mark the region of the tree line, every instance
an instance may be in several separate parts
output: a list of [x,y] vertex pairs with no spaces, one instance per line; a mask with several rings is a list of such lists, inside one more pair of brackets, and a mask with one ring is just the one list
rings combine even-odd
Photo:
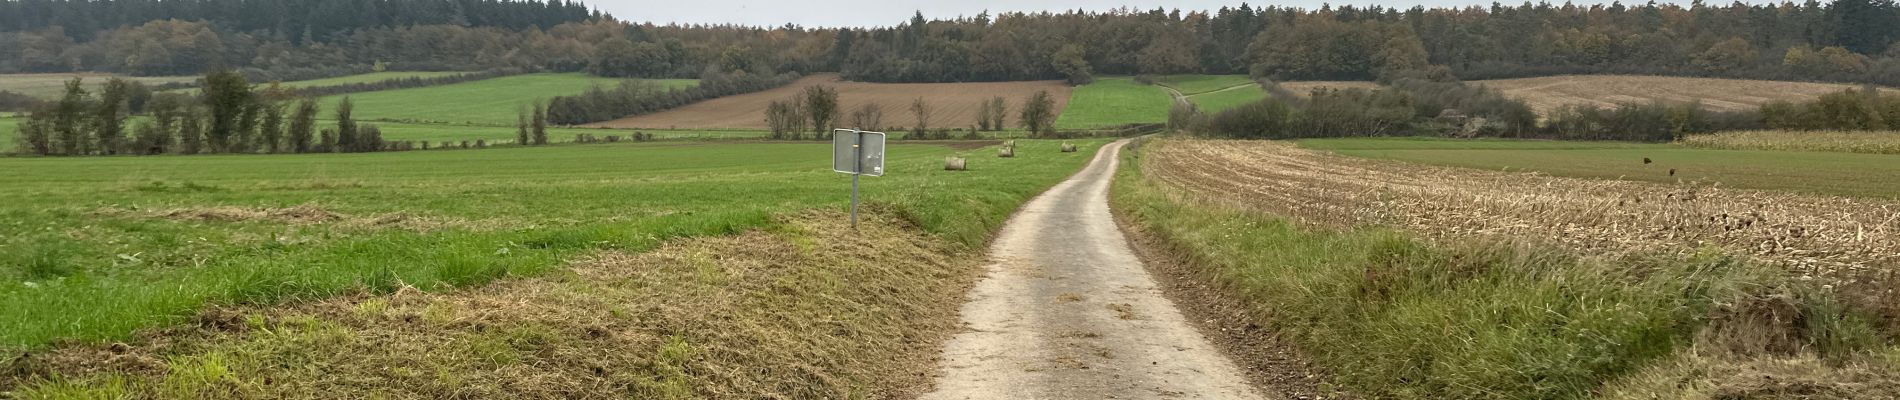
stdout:
[[[883,104],[868,101],[846,114],[842,112],[837,90],[823,85],[812,85],[803,88],[788,99],[771,101],[766,109],[764,118],[772,139],[795,140],[807,139],[828,140],[833,129],[843,127],[892,133],[908,131],[903,139],[950,139],[952,129],[941,121],[933,120],[934,106],[923,97],[914,98],[907,107],[913,122],[905,127],[886,125]],[[1017,119],[1021,127],[1036,137],[1054,135],[1055,99],[1046,91],[1039,91],[1024,99]],[[1004,130],[1008,111],[1007,101],[1001,96],[979,101],[975,122],[965,137],[979,137],[979,132]]]
[[[367,152],[410,149],[411,144],[385,141],[378,126],[355,123],[353,103],[345,96],[334,109],[335,127],[319,128],[316,119],[321,109],[314,98],[300,97],[274,84],[255,89],[240,74],[227,70],[213,72],[204,76],[201,93],[195,96],[173,93],[157,93],[137,107],[132,106],[138,83],[113,77],[94,96],[78,77],[67,82],[61,98],[38,104],[29,117],[19,124],[19,153],[51,156],[251,153]],[[128,127],[128,117],[141,111],[150,117]]]
[[[217,65],[244,71],[252,78],[360,70],[380,62],[399,70],[481,70],[499,68],[588,72],[604,76],[655,78],[695,77],[708,68],[764,75],[837,71],[853,81],[936,82],[1062,79],[1081,84],[1097,74],[1245,73],[1271,79],[1392,79],[1434,69],[1466,80],[1569,73],[1629,73],[1900,84],[1900,9],[1891,0],[1845,0],[1744,4],[1531,4],[1452,8],[1323,7],[1316,9],[1241,5],[1203,12],[1160,9],[983,14],[947,19],[927,19],[921,14],[887,27],[833,28],[634,24],[587,12],[579,4],[480,0],[142,0],[107,2],[60,0],[6,0],[0,24],[0,72],[106,71],[139,74],[192,74]],[[97,17],[121,9],[132,17]]]
[[742,70],[728,73],[717,69],[707,69],[694,86],[683,88],[667,88],[656,82],[635,79],[624,81],[612,88],[597,86],[577,95],[553,97],[545,105],[546,118],[552,123],[559,125],[575,125],[607,121],[669,109],[712,98],[759,91],[783,86],[800,78],[796,73],[765,75],[749,73]]

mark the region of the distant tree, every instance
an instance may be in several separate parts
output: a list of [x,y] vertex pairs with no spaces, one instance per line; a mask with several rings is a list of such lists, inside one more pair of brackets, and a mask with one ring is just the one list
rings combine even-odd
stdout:
[[262,142],[259,137],[258,128],[264,111],[262,104],[254,101],[244,107],[239,116],[229,152],[234,153],[254,153]]
[[110,79],[104,87],[92,117],[94,138],[98,152],[102,154],[116,154],[125,147],[124,138],[125,133],[124,125],[127,103],[133,89],[129,81],[116,77]]
[[976,122],[977,130],[984,131],[990,131],[992,118],[991,114],[993,110],[990,105],[988,100],[981,100],[977,108]]
[[536,100],[533,106],[533,113],[531,117],[532,139],[535,145],[544,145],[548,144],[548,137],[547,128],[548,124],[546,104],[540,100]]
[[90,137],[86,134],[88,115],[92,108],[90,95],[84,88],[81,78],[74,78],[66,82],[65,91],[61,98],[54,104],[50,127],[54,145],[52,154],[63,155],[83,155],[87,150]]
[[194,105],[186,104],[181,107],[178,117],[179,154],[197,154],[205,151],[205,118],[201,110]]
[[883,111],[881,105],[877,103],[865,103],[857,110],[853,112],[851,116],[854,129],[878,131],[882,131],[881,122]]
[[1007,102],[1002,96],[996,96],[991,99],[987,107],[991,110],[989,114],[991,120],[989,124],[993,130],[1001,130],[1006,129],[1006,118],[1008,114]]
[[910,137],[915,138],[922,138],[926,137],[931,121],[931,106],[921,97],[916,97],[910,106],[910,110],[915,118],[915,123]]
[[271,153],[276,153],[284,151],[284,105],[276,102],[258,104],[263,115],[258,129],[262,150]]
[[292,115],[288,130],[288,146],[290,151],[294,153],[307,153],[313,150],[316,125],[315,118],[319,111],[319,107],[314,99],[307,98],[298,102],[297,107]]
[[358,126],[353,118],[353,101],[347,96],[340,100],[335,111],[336,127],[333,145],[326,151],[333,152],[350,152],[359,151],[360,145],[358,141]]
[[50,155],[53,151],[51,121],[53,114],[50,109],[51,105],[42,105],[25,120],[20,123],[17,129],[19,137],[17,144],[23,153],[42,155]]
[[765,113],[765,117],[771,139],[780,140],[787,138],[794,133],[794,121],[803,119],[793,110],[797,109],[793,105],[796,101],[790,102],[774,100],[769,102]]
[[217,70],[205,75],[201,97],[208,113],[209,123],[206,135],[209,145],[209,150],[215,152],[239,152],[243,139],[242,124],[243,114],[247,112],[254,100],[250,85],[243,75],[231,70]]
[[1055,116],[1055,104],[1053,99],[1047,91],[1038,91],[1024,101],[1019,118],[1019,123],[1033,135],[1046,135],[1054,132],[1053,124]]
[[365,124],[359,128],[358,148],[357,152],[372,152],[386,150],[389,144],[384,141],[381,130],[378,126],[371,124]]
[[161,94],[153,97],[145,107],[151,118],[149,123],[145,124],[146,130],[141,130],[137,139],[140,153],[147,155],[156,155],[176,151],[177,135],[183,106],[189,103],[182,95],[170,94]]
[[800,96],[803,101],[803,110],[812,123],[811,129],[820,136],[828,133],[833,126],[839,114],[839,105],[838,92],[834,89],[821,85],[812,85],[803,89]]
[[1083,47],[1075,44],[1065,44],[1051,58],[1053,68],[1065,77],[1067,83],[1071,85],[1083,85],[1093,81],[1092,69],[1086,57],[1086,52]]
[[[527,105],[523,105],[518,111],[516,130],[516,138],[515,143],[518,145],[526,145],[530,144],[530,112]],[[556,97],[557,102],[563,98]]]
[[322,153],[336,152],[339,146],[338,140],[340,136],[336,129],[332,128],[326,128],[321,130],[317,143],[314,151]]
[[1739,70],[1746,68],[1757,62],[1760,56],[1757,50],[1747,41],[1738,37],[1734,37],[1715,44],[1703,52],[1696,55],[1693,62],[1696,66],[1710,72],[1721,73]]

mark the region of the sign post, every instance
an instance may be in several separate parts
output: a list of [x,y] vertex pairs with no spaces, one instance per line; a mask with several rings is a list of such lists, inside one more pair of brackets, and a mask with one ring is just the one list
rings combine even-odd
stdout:
[[833,167],[835,172],[852,174],[852,181],[850,215],[851,224],[855,229],[857,222],[857,214],[859,177],[864,175],[875,176],[882,176],[884,171],[884,162],[885,133],[864,131],[853,129],[833,129]]

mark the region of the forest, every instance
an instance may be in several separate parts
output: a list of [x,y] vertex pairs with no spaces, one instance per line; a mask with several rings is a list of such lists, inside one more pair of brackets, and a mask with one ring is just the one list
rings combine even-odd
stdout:
[[503,68],[588,72],[609,77],[693,78],[712,68],[766,75],[836,71],[853,80],[881,82],[937,82],[1062,79],[1080,83],[1097,74],[1245,73],[1272,79],[1381,79],[1401,71],[1449,74],[1465,80],[1573,73],[1621,73],[1900,84],[1900,8],[1888,0],[1753,4],[1624,4],[1590,5],[1531,3],[1453,8],[1322,7],[1317,10],[1241,4],[1204,13],[1165,9],[982,14],[931,20],[922,15],[874,28],[765,27],[634,23],[563,0],[256,0],[128,1],[0,0],[0,72],[102,71],[141,75],[182,75],[229,67],[256,81],[358,72],[379,64],[395,70],[483,70]]

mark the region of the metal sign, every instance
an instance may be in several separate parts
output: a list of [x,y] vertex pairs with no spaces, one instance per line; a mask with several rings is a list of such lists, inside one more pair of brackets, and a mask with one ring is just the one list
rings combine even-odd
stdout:
[[864,175],[882,176],[884,172],[884,148],[886,134],[879,132],[871,132],[852,129],[833,129],[833,167],[835,172],[852,174],[851,204],[850,211],[851,225],[855,228],[857,224],[858,186],[859,177]]
[[884,172],[884,152],[886,135],[881,132],[871,132],[848,129],[835,129],[833,133],[833,167],[835,172],[873,176],[881,176]]

